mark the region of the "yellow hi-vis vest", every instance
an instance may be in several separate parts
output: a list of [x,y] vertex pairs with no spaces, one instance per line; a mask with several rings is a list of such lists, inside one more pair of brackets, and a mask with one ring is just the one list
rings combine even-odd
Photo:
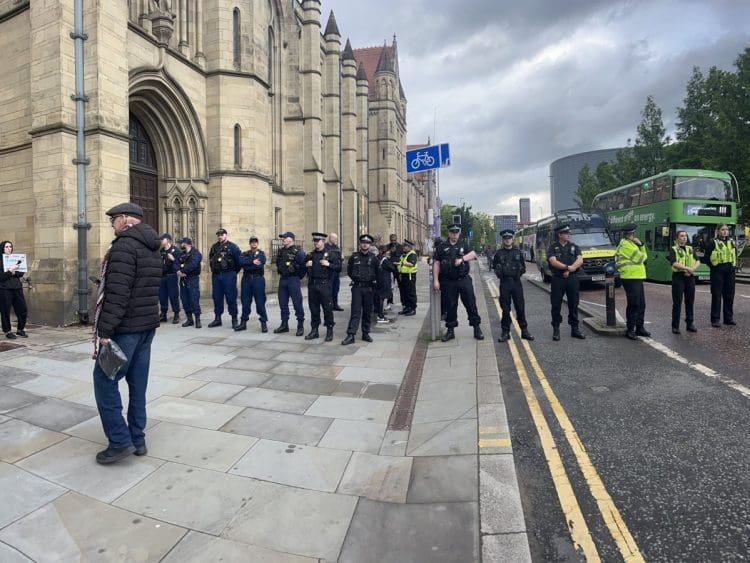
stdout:
[[[688,245],[681,247],[675,244],[672,248],[675,254],[676,262],[686,267],[691,268],[695,265],[696,261],[694,255],[692,246]],[[673,266],[672,267],[672,272],[680,272],[682,271]]]
[[618,246],[615,257],[616,266],[621,279],[646,279],[646,274],[645,261],[647,257],[647,253],[645,247],[640,247],[628,239],[622,238]]
[[711,253],[709,258],[712,266],[716,266],[720,264],[731,263],[732,267],[736,265],[736,253],[732,239],[727,239],[725,242],[718,239],[714,239],[714,248]]
[[408,274],[410,278],[417,273],[418,269],[416,264],[412,265],[411,263],[407,262],[408,257],[412,255],[416,256],[416,252],[412,250],[407,253],[401,255],[398,266],[398,272],[401,274]]

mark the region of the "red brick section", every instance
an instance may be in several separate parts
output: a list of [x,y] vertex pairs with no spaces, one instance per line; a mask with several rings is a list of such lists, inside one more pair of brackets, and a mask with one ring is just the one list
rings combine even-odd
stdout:
[[429,313],[425,318],[421,329],[417,336],[417,341],[411,357],[388,422],[388,430],[410,430],[417,397],[428,346]]
[[374,100],[377,96],[377,91],[374,78],[383,49],[388,49],[388,54],[393,61],[394,57],[393,46],[379,46],[377,47],[371,47],[356,49],[353,50],[357,64],[363,66],[369,82],[369,98]]

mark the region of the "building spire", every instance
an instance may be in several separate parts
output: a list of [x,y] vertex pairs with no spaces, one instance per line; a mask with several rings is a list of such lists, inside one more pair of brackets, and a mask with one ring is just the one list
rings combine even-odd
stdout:
[[369,82],[364,66],[365,65],[359,64],[357,73],[356,78],[357,81],[364,81]]
[[333,10],[331,10],[330,14],[324,34],[324,36],[331,35],[335,35],[340,37],[340,33],[337,24]]
[[388,48],[384,41],[384,43],[378,63],[376,73],[383,72],[393,72],[393,68],[392,63],[388,54]]
[[350,40],[347,38],[346,42],[345,47],[342,53],[342,60],[355,60],[355,58],[352,47],[351,46]]

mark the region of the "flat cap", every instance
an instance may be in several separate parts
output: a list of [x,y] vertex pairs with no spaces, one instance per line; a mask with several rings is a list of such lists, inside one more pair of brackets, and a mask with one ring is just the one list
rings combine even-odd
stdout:
[[191,238],[187,237],[184,237],[179,240],[180,245],[181,244],[187,244],[192,246],[193,242]]
[[113,217],[119,215],[127,215],[136,217],[143,218],[144,214],[143,209],[139,205],[129,202],[125,202],[117,205],[106,211],[106,215]]
[[457,224],[453,223],[455,224],[451,224],[447,227],[447,231],[450,232],[460,232],[461,230],[461,226]]
[[372,236],[368,234],[362,234],[359,238],[359,242],[364,243],[369,243],[371,244],[374,240]]
[[226,235],[228,234],[227,230],[223,228],[219,228],[216,232],[216,235]]
[[319,240],[323,240],[327,239],[328,234],[317,232],[316,232],[311,233],[313,241]]
[[168,239],[168,240],[172,241],[172,235],[169,233],[163,233],[160,238],[163,239]]
[[509,237],[514,237],[514,231],[510,229],[505,229],[501,231],[500,234],[502,238]]
[[409,239],[405,239],[404,238],[403,245],[407,245],[413,247],[414,247],[414,243],[408,240]]
[[570,229],[568,225],[562,225],[555,228],[555,232],[558,234],[563,234],[570,233]]
[[296,239],[294,233],[287,231],[288,232],[281,233],[279,236],[279,238],[289,238]]
[[635,231],[637,227],[637,225],[633,223],[628,223],[630,224],[626,224],[621,227],[621,231],[626,234],[631,233]]

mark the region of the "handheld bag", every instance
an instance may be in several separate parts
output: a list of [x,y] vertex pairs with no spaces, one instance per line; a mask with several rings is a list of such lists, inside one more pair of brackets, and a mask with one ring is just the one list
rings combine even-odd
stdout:
[[114,340],[109,340],[108,344],[101,345],[97,357],[97,361],[100,367],[110,380],[115,380],[120,369],[126,364],[128,360],[124,352]]

